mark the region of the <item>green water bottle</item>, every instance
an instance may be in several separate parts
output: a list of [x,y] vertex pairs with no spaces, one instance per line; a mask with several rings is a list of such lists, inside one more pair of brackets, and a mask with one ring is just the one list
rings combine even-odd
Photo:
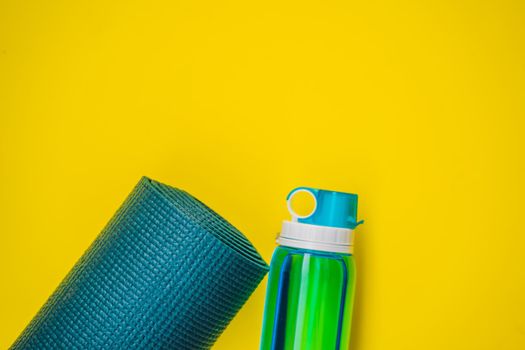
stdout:
[[[356,226],[362,223],[357,221],[357,195],[353,194],[315,189],[306,187],[300,187],[291,191],[287,197],[288,209],[292,217],[292,221],[284,221],[282,229],[277,239],[278,246],[273,255],[270,267],[265,306],[261,345],[261,350],[331,350],[348,349],[355,287],[355,264],[353,256],[353,232]],[[311,213],[303,216],[296,214],[291,205],[292,196],[305,191],[315,199],[315,207]]]

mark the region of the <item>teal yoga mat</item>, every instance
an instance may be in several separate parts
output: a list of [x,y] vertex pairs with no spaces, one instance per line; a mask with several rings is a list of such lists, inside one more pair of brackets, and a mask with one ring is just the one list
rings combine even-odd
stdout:
[[15,349],[209,349],[267,273],[268,266],[244,235],[204,204],[184,191],[160,183],[143,177],[121,207],[12,346]]

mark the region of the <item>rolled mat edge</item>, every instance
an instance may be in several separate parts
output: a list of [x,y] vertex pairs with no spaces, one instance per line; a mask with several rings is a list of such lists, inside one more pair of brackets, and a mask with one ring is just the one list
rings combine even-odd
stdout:
[[143,177],[106,226],[64,279],[12,346],[13,349],[209,349],[256,288],[268,270],[268,266],[245,236],[232,225],[203,203],[186,192]]

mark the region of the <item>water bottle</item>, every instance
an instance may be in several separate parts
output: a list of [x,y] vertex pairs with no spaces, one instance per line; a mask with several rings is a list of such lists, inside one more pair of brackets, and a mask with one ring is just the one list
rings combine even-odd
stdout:
[[[265,306],[261,345],[260,350],[330,350],[349,349],[350,330],[355,288],[355,264],[353,256],[353,232],[356,226],[362,223],[357,221],[357,195],[348,193],[323,190],[305,187],[300,187],[291,191],[287,197],[288,209],[292,217],[291,221],[284,221],[281,232],[277,239],[278,246],[274,252],[270,267]],[[292,197],[301,192],[306,192],[314,198],[314,209],[310,214],[301,216],[294,211],[291,203]]]

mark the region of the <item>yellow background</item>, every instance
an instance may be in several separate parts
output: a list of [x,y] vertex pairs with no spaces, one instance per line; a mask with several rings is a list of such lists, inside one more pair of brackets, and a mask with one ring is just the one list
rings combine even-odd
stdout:
[[[226,217],[250,238],[268,262],[282,221],[288,216],[283,198],[292,187],[304,185],[359,193],[361,217],[367,221],[358,231],[356,252],[359,274],[352,350],[525,349],[525,184],[525,6],[523,1],[240,1],[40,1],[0,0],[0,349],[9,346],[105,224],[143,174],[189,191]],[[258,347],[266,282],[263,282],[220,339],[214,349],[254,349]]]

